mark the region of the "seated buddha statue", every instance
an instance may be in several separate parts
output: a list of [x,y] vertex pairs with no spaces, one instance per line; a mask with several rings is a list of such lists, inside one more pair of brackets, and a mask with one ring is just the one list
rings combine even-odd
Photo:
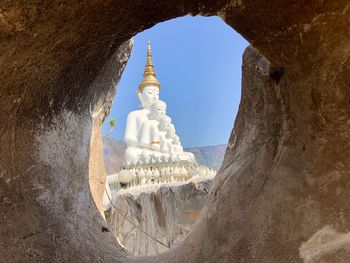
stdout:
[[172,140],[173,148],[173,153],[181,160],[183,160],[191,162],[195,162],[195,158],[193,153],[184,151],[179,138],[176,134],[176,132],[175,128],[173,124],[170,124],[167,131],[166,137]]
[[158,100],[152,104],[150,112],[148,116],[148,120],[144,121],[140,130],[138,139],[142,147],[151,150],[157,151],[161,151],[160,144],[160,137],[159,122],[161,118],[165,116],[166,112],[166,103],[160,100]]
[[174,151],[173,145],[172,143],[172,139],[167,138],[167,136],[166,135],[171,123],[171,119],[170,117],[165,115],[159,121],[160,147],[163,152],[169,153],[173,153]]
[[195,161],[193,153],[184,152],[180,142],[179,138],[176,134],[174,125],[171,124],[171,119],[166,116],[166,103],[159,100],[159,94],[160,84],[156,77],[152,61],[152,56],[149,42],[148,47],[146,64],[142,82],[139,86],[137,93],[142,109],[133,111],[128,114],[125,132],[125,140],[127,147],[125,154],[125,162],[134,163],[138,163],[143,162],[141,156],[145,156],[148,158],[159,159],[176,155],[179,160]]
[[176,131],[174,125],[170,123],[170,124],[167,129],[166,136],[172,142],[173,148],[172,152],[175,153],[179,154],[183,153],[183,148],[180,141],[179,137],[176,135]]
[[143,122],[148,121],[148,116],[150,112],[151,105],[155,102],[159,100],[159,94],[160,84],[156,77],[151,57],[152,57],[150,43],[148,43],[147,59],[144,73],[144,77],[139,87],[137,92],[137,96],[140,102],[142,109],[130,112],[128,115],[127,120],[124,139],[127,145],[127,148],[124,156],[126,161],[131,162],[137,160],[138,156],[142,153],[143,149],[139,141],[139,133],[142,127]]

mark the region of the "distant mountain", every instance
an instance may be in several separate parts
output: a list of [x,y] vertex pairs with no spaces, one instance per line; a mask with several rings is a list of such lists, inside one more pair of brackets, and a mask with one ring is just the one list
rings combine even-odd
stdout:
[[217,171],[220,167],[223,161],[223,160],[227,146],[226,144],[221,144],[223,145],[209,146],[200,147],[186,148],[185,151],[187,151],[192,152],[195,156],[198,163],[204,165]]
[[121,164],[122,166],[124,155],[124,153],[126,149],[126,144],[123,142],[113,139],[107,138],[103,138],[104,154],[104,161],[107,175],[117,173],[120,169]]
[[[119,171],[122,163],[124,154],[126,147],[124,142],[109,138],[103,138],[104,154],[104,160],[107,174],[111,174],[115,173]],[[219,169],[223,160],[225,152],[227,145],[223,144],[223,145],[212,146],[198,147],[186,148],[185,151],[192,152],[195,156],[198,163],[214,169],[217,170]]]

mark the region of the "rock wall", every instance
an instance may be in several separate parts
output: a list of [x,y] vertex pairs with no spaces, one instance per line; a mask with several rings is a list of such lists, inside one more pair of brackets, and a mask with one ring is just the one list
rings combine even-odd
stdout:
[[[175,262],[305,262],[319,263],[330,262],[346,262],[350,256],[348,233],[350,211],[346,201],[349,197],[349,145],[345,142],[350,135],[348,131],[349,118],[345,117],[350,111],[340,106],[350,99],[344,89],[347,83],[332,58],[326,61],[326,65],[314,65],[318,70],[311,68],[306,72],[292,73],[288,71],[280,72],[278,79],[270,63],[250,46],[245,52],[243,61],[242,96],[239,112],[231,136],[223,165],[215,178],[205,207],[186,240],[174,249],[147,262],[161,262],[170,258]],[[338,54],[334,54],[340,64],[345,60]],[[349,67],[350,63],[346,62],[341,67]],[[326,98],[331,99],[330,104]]]
[[[0,248],[1,262],[72,262],[117,261],[126,255],[111,233],[101,231],[106,227],[106,223],[101,215],[102,202],[105,180],[100,129],[104,117],[109,110],[115,91],[115,84],[119,79],[131,52],[132,43],[127,41],[114,52],[104,66],[99,71],[90,87],[99,91],[94,95],[90,94],[86,110],[81,112],[74,112],[69,110],[63,105],[60,113],[56,115],[49,121],[44,117],[37,124],[30,115],[33,111],[21,115],[21,98],[16,112],[8,117],[7,122],[1,121],[0,174]],[[67,92],[59,95],[50,93],[46,97],[42,97],[42,103],[52,104],[56,96],[62,100],[69,100],[71,95]],[[30,100],[29,96],[24,95],[23,100]],[[33,102],[33,108],[40,106]],[[3,111],[1,118],[7,115]],[[15,118],[13,123],[10,118]]]
[[108,211],[107,221],[109,229],[117,236],[119,241],[126,248],[129,253],[139,256],[150,255],[156,255],[174,247],[184,240],[198,216],[206,200],[210,186],[211,180],[192,182],[178,185],[168,186],[163,186],[155,191],[141,192],[137,189],[122,190],[121,193],[114,197],[113,201],[115,208]]
[[[6,262],[255,262],[263,263],[298,262],[345,262],[349,256],[348,242],[346,238],[350,222],[349,199],[350,141],[350,74],[349,45],[350,8],[348,1],[339,0],[287,1],[274,0],[258,1],[249,0],[129,1],[98,0],[84,1],[13,1],[0,2],[0,74],[1,78],[0,99],[0,245],[1,259]],[[91,171],[103,171],[101,140],[98,129],[112,99],[116,84],[130,51],[124,43],[137,33],[157,23],[187,14],[217,15],[246,38],[259,53],[250,48],[245,54],[241,104],[223,164],[216,178],[203,211],[183,243],[168,252],[155,257],[139,258],[127,257],[110,232],[102,232],[105,222],[98,211],[104,178]],[[314,237],[323,236],[324,229],[332,229],[333,244],[329,238],[326,251],[314,257],[309,256],[312,251],[306,244],[325,245],[314,241]]]

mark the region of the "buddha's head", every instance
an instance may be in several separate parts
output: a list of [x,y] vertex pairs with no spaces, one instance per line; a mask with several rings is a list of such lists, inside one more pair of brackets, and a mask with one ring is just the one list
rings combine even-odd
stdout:
[[160,100],[158,100],[152,104],[150,110],[150,119],[157,120],[159,121],[161,119],[165,116],[166,116],[166,109],[167,107],[165,102]]
[[165,115],[165,116],[162,117],[159,121],[159,129],[162,131],[167,131],[169,128],[171,123],[171,119],[170,117]]
[[142,108],[146,109],[150,109],[152,104],[159,100],[159,88],[155,86],[150,85],[145,87],[141,90],[138,90],[137,95],[141,104]]
[[172,138],[173,143],[177,145],[180,145],[181,144],[180,141],[179,137],[175,134],[174,135]]
[[176,130],[173,124],[170,124],[168,129],[167,130],[167,135],[166,133],[167,138],[173,138],[176,134]]

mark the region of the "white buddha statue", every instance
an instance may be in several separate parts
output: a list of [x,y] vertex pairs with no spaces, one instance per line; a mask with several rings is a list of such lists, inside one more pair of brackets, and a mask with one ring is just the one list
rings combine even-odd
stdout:
[[179,161],[182,161],[183,160],[195,163],[195,158],[193,153],[184,151],[178,136],[176,135],[176,131],[174,125],[172,124],[170,124],[167,131],[166,136],[167,138],[172,140],[174,157],[175,155]]
[[[119,188],[119,183],[128,184],[129,187],[134,187],[156,189],[160,183],[172,183],[187,180],[192,177],[206,175],[214,176],[216,172],[203,166],[198,166],[192,153],[184,151],[174,125],[171,122],[171,118],[166,115],[167,106],[165,102],[159,100],[159,94],[160,84],[156,78],[153,66],[150,45],[148,42],[147,60],[144,73],[144,77],[138,88],[137,95],[141,105],[142,109],[130,112],[127,119],[125,134],[125,141],[127,145],[125,156],[124,169],[118,173],[116,182]],[[112,178],[109,182],[109,184],[113,183]]]
[[125,162],[133,163],[138,162],[142,159],[142,163],[151,165],[155,162],[147,162],[148,158],[139,158],[145,156],[152,157],[156,160],[174,154],[177,156],[179,161],[187,160],[185,161],[195,162],[193,153],[184,152],[180,142],[179,138],[176,134],[174,125],[171,124],[171,119],[166,116],[166,103],[159,100],[159,92],[160,84],[157,80],[152,61],[152,57],[150,43],[148,43],[147,59],[144,73],[144,77],[138,89],[137,95],[143,109],[130,112],[127,119],[125,134],[125,140],[127,147],[125,154]]
[[176,131],[174,125],[170,123],[167,129],[166,136],[172,142],[173,148],[172,152],[179,154],[182,154],[183,152],[183,148],[180,142],[179,138],[176,134]]
[[173,142],[172,144],[172,139],[167,138],[167,136],[166,136],[171,124],[171,119],[169,116],[165,116],[161,118],[159,122],[160,140],[160,147],[163,152],[169,153],[173,153],[174,151]]
[[148,43],[147,60],[144,73],[144,77],[138,89],[137,93],[142,109],[140,110],[133,111],[128,114],[126,126],[124,139],[127,145],[127,148],[125,154],[125,160],[131,162],[137,158],[141,154],[143,150],[140,144],[139,139],[139,132],[141,128],[144,121],[148,120],[148,115],[150,112],[151,105],[155,102],[159,100],[159,92],[160,84],[156,78],[156,76],[151,58],[152,58],[150,43]]
[[160,151],[160,139],[159,122],[161,118],[165,116],[166,112],[166,103],[160,100],[158,100],[151,105],[151,109],[147,120],[143,122],[141,129],[139,133],[139,141],[144,148],[157,151]]

